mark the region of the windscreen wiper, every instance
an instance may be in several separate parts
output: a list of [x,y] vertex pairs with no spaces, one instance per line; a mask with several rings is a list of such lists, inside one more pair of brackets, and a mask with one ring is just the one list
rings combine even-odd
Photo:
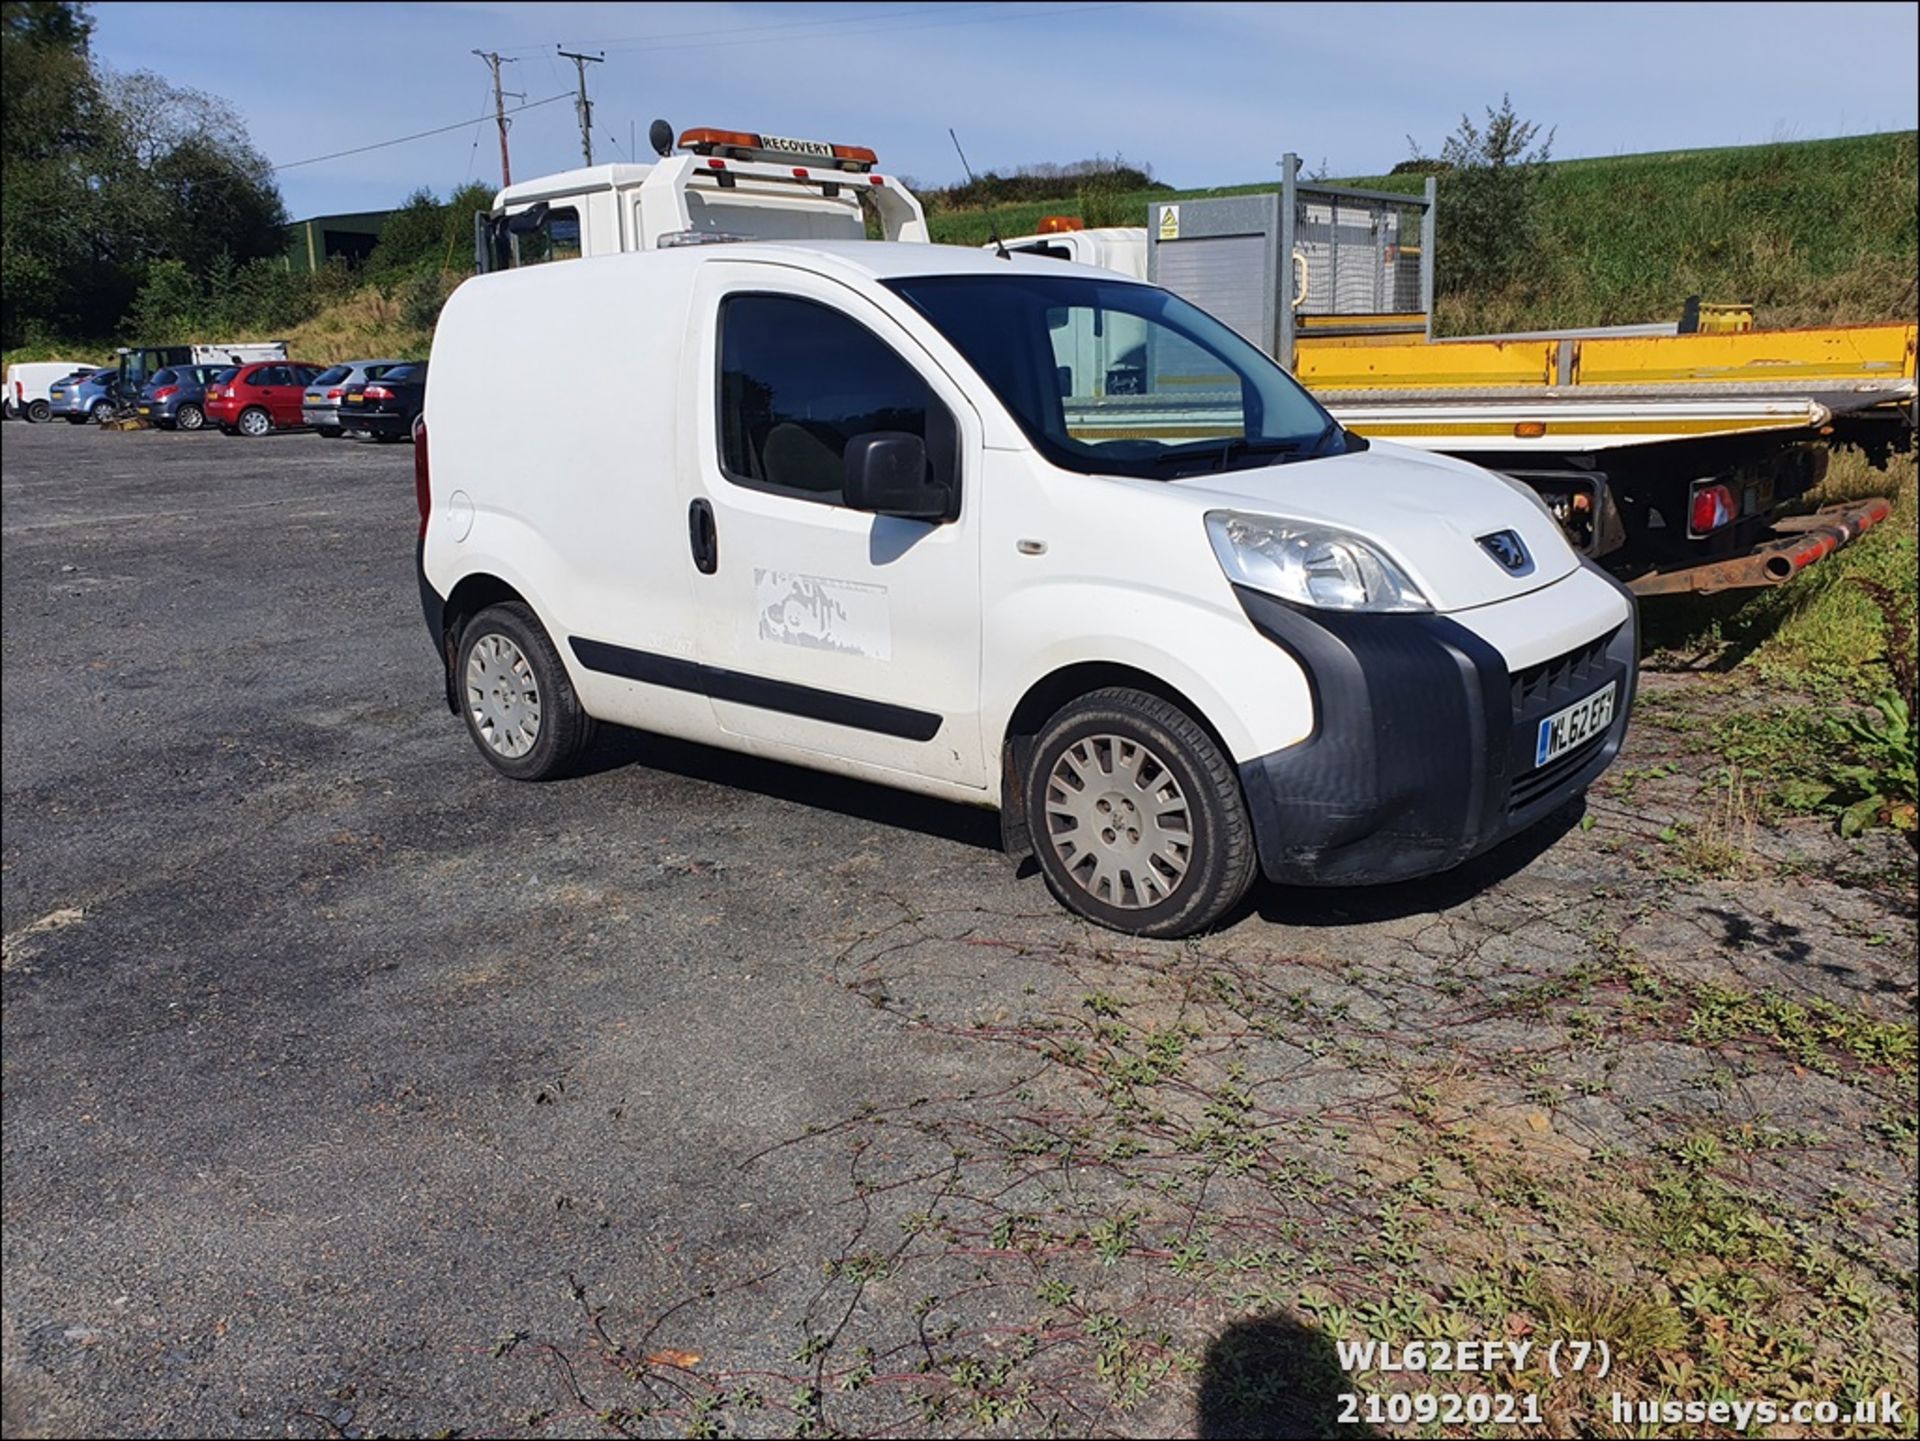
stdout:
[[1234,456],[1241,454],[1292,454],[1302,449],[1302,441],[1256,438],[1243,436],[1228,437],[1216,448],[1208,447],[1178,448],[1153,458],[1150,463],[1158,467],[1213,458],[1215,471],[1223,471]]
[[1328,442],[1336,435],[1344,435],[1344,431],[1337,419],[1330,418],[1310,446],[1310,453],[1315,456],[1322,454]]

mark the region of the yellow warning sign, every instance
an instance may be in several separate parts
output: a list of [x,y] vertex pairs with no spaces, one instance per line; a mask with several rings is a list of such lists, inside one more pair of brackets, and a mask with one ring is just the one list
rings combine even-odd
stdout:
[[1165,205],[1160,208],[1158,238],[1163,241],[1178,239],[1180,232],[1180,207],[1176,205]]

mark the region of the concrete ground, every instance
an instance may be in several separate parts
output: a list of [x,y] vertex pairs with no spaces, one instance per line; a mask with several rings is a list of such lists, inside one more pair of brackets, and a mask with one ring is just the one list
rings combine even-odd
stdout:
[[[1779,1335],[1814,1335],[1837,1287],[1858,1289],[1858,1356],[1913,1397],[1913,857],[1887,839],[1841,844],[1821,822],[1736,836],[1733,860],[1681,844],[1715,813],[1675,715],[1693,703],[1688,679],[1655,677],[1617,785],[1464,873],[1383,892],[1262,892],[1236,924],[1194,943],[1138,943],[1076,923],[997,853],[992,816],[624,732],[605,741],[585,776],[537,787],[497,778],[445,708],[414,588],[411,451],[286,435],[260,440],[10,424],[4,428],[4,1422],[7,1435],[1367,1434],[1331,1421],[1341,1392],[1391,1389],[1381,1376],[1344,1377],[1325,1338],[1577,1329],[1615,1336],[1634,1364],[1710,1355],[1713,1315],[1687,1287],[1774,1265],[1785,1278],[1743,1305]],[[1578,1426],[1597,1402],[1574,1384],[1518,1376]],[[1776,1384],[1866,1384],[1821,1350]],[[1759,1214],[1809,1218],[1778,1255],[1752,1238]],[[1594,1287],[1666,1309],[1624,1322]]]

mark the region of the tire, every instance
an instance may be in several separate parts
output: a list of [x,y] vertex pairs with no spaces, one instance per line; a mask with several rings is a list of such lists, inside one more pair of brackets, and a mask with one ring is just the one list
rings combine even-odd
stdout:
[[461,634],[456,660],[455,687],[470,736],[486,760],[503,774],[515,780],[542,781],[566,775],[591,745],[595,727],[580,705],[562,661],[542,626],[527,605],[512,601],[488,607],[468,622]]
[[1023,785],[1029,831],[1039,865],[1051,890],[1067,909],[1114,930],[1150,937],[1179,937],[1208,928],[1241,903],[1255,879],[1257,852],[1235,768],[1203,727],[1172,703],[1138,690],[1118,687],[1092,692],[1057,711],[1036,739]]
[[43,399],[30,401],[26,408],[26,418],[29,423],[42,423],[51,419],[51,410],[50,403]]
[[316,428],[316,432],[322,439],[341,439],[343,433],[340,427],[334,426],[320,426]]
[[115,409],[113,402],[102,398],[93,403],[89,410],[87,418],[97,425],[103,425],[113,418]]
[[183,403],[177,409],[173,424],[179,429],[185,431],[197,431],[203,428],[205,424],[204,412],[198,405]]
[[83,425],[89,422],[90,417],[85,414],[67,414],[63,417],[72,425]]
[[271,416],[267,410],[258,406],[245,409],[237,418],[235,430],[238,434],[257,439],[270,433],[274,427]]

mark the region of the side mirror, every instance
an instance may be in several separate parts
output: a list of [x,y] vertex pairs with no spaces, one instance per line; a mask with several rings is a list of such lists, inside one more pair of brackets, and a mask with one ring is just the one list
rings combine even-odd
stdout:
[[523,235],[539,232],[545,221],[549,210],[547,202],[541,201],[525,210],[507,218],[507,228],[512,234]]
[[922,438],[907,433],[879,431],[858,435],[849,440],[844,451],[843,500],[849,508],[881,515],[939,523],[954,519],[950,487],[930,477],[926,449]]

